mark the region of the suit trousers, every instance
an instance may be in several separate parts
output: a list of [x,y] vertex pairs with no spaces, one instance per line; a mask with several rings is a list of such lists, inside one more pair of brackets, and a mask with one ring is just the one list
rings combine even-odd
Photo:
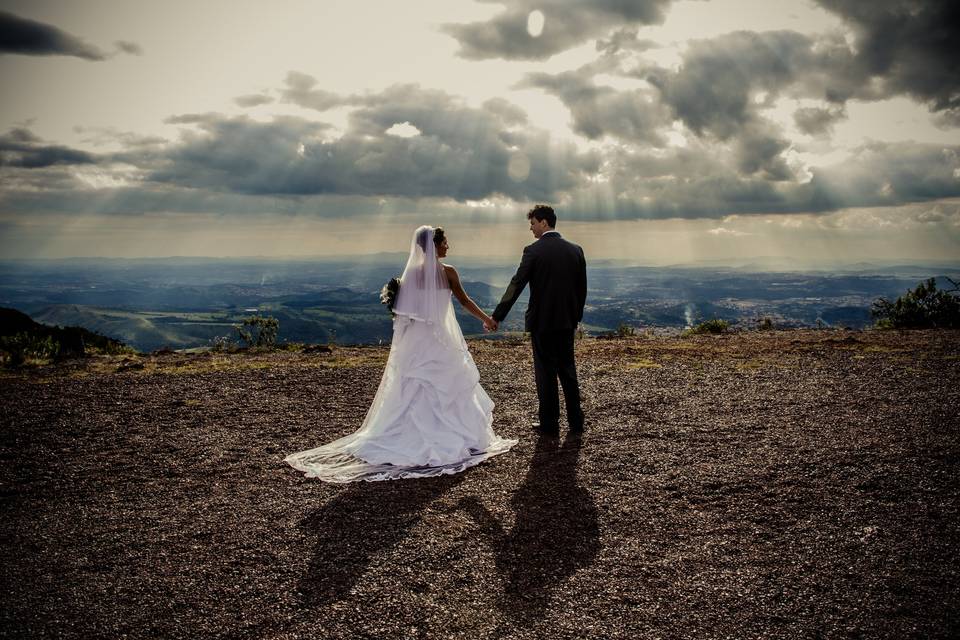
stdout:
[[539,403],[538,414],[542,431],[557,431],[560,416],[558,378],[563,390],[569,429],[576,431],[583,429],[584,417],[581,405],[574,354],[574,343],[575,329],[556,330],[531,332],[535,378]]

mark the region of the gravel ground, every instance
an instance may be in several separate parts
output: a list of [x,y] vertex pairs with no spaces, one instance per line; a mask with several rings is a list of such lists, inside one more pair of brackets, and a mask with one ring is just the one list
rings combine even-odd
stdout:
[[954,637],[960,627],[959,332],[774,331],[691,338],[648,336],[610,340],[586,339],[577,348],[588,428],[583,441],[538,439],[528,429],[536,409],[529,348],[522,342],[471,342],[484,385],[496,403],[495,430],[521,441],[513,450],[454,477],[337,486],[306,479],[282,462],[286,454],[321,444],[357,429],[378,384],[388,349],[338,347],[332,353],[184,354],[90,359],[0,376],[0,474],[3,604],[0,637],[329,638],[571,638]]

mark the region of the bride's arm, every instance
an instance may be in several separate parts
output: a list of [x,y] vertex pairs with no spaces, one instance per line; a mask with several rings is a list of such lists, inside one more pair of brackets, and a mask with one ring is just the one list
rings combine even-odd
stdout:
[[491,322],[491,318],[477,306],[473,300],[466,294],[461,284],[458,273],[454,267],[449,265],[444,265],[445,272],[449,281],[452,293],[466,310],[486,325]]

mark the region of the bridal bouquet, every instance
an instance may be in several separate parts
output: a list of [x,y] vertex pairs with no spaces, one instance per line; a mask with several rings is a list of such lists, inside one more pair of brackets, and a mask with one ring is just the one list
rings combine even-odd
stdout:
[[391,314],[392,318],[394,316],[393,309],[400,286],[400,279],[395,277],[383,286],[380,293],[380,299],[381,303],[386,305]]

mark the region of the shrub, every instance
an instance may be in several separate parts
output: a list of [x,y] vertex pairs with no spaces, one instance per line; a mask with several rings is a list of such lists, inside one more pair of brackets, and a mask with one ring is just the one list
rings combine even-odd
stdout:
[[625,323],[620,323],[614,332],[615,337],[631,337],[636,335],[636,332],[635,328]]
[[957,294],[960,290],[958,283],[948,278],[954,289],[938,290],[935,278],[929,278],[892,302],[882,297],[873,302],[871,314],[875,321],[875,326],[879,328],[960,328],[960,298]]
[[700,323],[686,330],[682,334],[684,337],[692,335],[711,334],[720,334],[729,331],[730,324],[728,321],[720,319],[712,319]]
[[138,353],[136,349],[116,341],[105,342],[101,345],[86,345],[86,353],[108,355],[134,355]]
[[276,341],[279,328],[279,320],[269,316],[250,316],[243,319],[240,324],[235,326],[236,331],[239,338],[247,347],[273,347]]
[[762,331],[773,330],[775,327],[772,318],[768,317],[764,317],[757,320],[758,324],[758,329]]
[[225,335],[221,336],[216,336],[209,339],[209,343],[211,351],[216,352],[224,352],[236,348],[234,345],[230,335]]
[[0,349],[7,354],[6,361],[7,366],[18,366],[22,364],[28,359],[46,360],[54,358],[59,351],[60,345],[49,335],[42,337],[26,332],[22,332],[11,336],[0,337]]

